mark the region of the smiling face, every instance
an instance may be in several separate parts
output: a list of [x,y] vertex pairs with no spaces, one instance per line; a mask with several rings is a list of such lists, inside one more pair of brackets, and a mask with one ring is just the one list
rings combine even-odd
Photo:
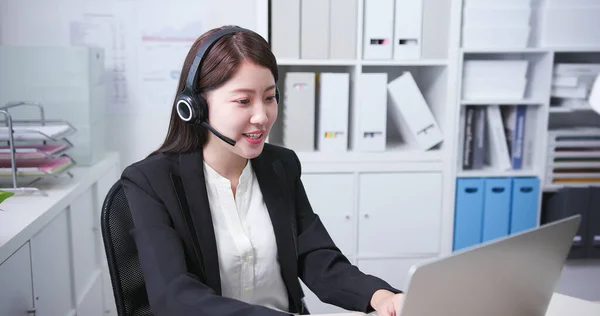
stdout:
[[262,151],[265,141],[278,114],[277,102],[275,98],[275,92],[276,86],[273,75],[268,68],[254,64],[245,60],[240,66],[237,72],[224,84],[218,88],[207,92],[205,96],[209,110],[207,123],[220,133],[236,141],[235,146],[229,145],[209,132],[205,148],[219,152],[223,155],[229,152],[246,159],[256,158]]

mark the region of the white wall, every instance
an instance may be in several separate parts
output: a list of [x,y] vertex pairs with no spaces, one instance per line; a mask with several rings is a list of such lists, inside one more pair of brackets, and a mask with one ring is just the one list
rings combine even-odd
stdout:
[[[106,65],[109,82],[109,93],[116,94],[120,90],[119,97],[110,98],[107,107],[107,146],[109,150],[117,150],[121,155],[121,163],[123,167],[143,158],[159,146],[165,136],[178,77],[170,75],[171,71],[178,72],[191,42],[149,42],[142,39],[143,34],[154,33],[170,28],[166,33],[196,37],[208,29],[226,24],[234,24],[255,30],[267,37],[267,0],[169,0],[98,0],[92,1],[70,0],[1,0],[0,5],[0,45],[41,46],[65,46],[76,45],[99,46],[106,49]],[[125,82],[116,88],[113,79],[119,70],[123,70]],[[193,25],[192,32],[180,32],[181,27]]]

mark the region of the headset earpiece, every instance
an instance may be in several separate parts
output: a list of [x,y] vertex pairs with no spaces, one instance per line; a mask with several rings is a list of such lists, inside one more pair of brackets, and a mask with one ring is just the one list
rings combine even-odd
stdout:
[[278,87],[274,88],[276,89],[275,92],[275,96],[277,104],[281,103],[280,102],[280,96]]

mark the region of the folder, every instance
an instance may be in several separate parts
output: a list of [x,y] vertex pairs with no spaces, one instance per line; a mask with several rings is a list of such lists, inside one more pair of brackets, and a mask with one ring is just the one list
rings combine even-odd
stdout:
[[300,53],[300,0],[271,0],[271,26],[270,30],[271,44],[271,48],[277,59],[300,59]]
[[301,59],[325,59],[329,58],[330,9],[330,0],[301,0]]
[[587,223],[585,223],[587,226],[587,258],[596,259],[600,259],[600,188],[595,187],[590,189],[592,191],[591,196],[591,201],[589,210],[589,214]]
[[543,223],[549,223],[577,214],[581,215],[581,223],[575,236],[570,250],[568,256],[569,259],[579,259],[586,258],[589,247],[589,228],[588,223],[590,223],[590,210],[592,195],[590,188],[563,188],[551,196],[545,204],[543,215]]
[[394,40],[393,51],[394,59],[417,59],[421,57],[422,37],[423,0],[395,0],[395,16],[394,21],[395,25],[394,32]]
[[283,95],[283,140],[286,147],[299,151],[314,151],[315,147],[315,128],[316,74],[309,72],[290,72],[285,74],[285,89]]
[[413,137],[423,150],[427,150],[442,142],[443,138],[442,132],[412,75],[408,70],[388,84],[388,90],[396,111],[390,111],[397,116],[397,121],[403,121],[410,130]]
[[394,18],[394,0],[364,0],[364,28],[363,51],[363,59],[392,59],[393,53],[392,40],[393,42]]
[[485,242],[506,236],[509,234],[511,198],[511,178],[487,178],[485,181],[483,228],[482,241]]
[[349,88],[350,77],[348,73],[321,73],[318,80],[319,81],[318,120],[318,137],[317,139],[319,151],[338,152],[347,150],[348,146]]
[[479,244],[482,240],[482,228],[484,200],[484,179],[478,178],[462,178],[457,180],[457,187],[456,196],[453,249],[454,251]]
[[357,0],[330,0],[330,24],[329,47],[329,59],[355,59],[357,47],[356,41],[357,37],[357,26],[358,20],[357,15],[358,5]]
[[516,233],[533,228],[537,227],[538,219],[539,183],[539,179],[535,177],[529,177],[525,178],[512,178],[512,185],[511,218],[510,234]]
[[387,107],[387,73],[363,73],[360,78],[361,84],[360,93],[358,125],[357,142],[357,149],[360,151],[384,151],[386,148]]

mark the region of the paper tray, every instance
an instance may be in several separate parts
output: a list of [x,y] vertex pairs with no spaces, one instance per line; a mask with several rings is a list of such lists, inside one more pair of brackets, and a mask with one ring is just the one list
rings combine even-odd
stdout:
[[[48,159],[34,160],[33,159],[17,161],[16,163],[17,169],[17,177],[41,177],[51,175],[58,175],[65,171],[74,165],[73,160],[67,156],[63,156],[61,157]],[[0,161],[0,177],[12,177],[12,172],[10,161]]]
[[[34,159],[43,159],[48,158],[54,155],[57,155],[63,152],[67,149],[71,147],[69,144],[49,144],[45,145],[27,145],[15,146],[15,157],[17,160]],[[11,160],[10,147],[0,147],[0,160]]]
[[[14,121],[13,129],[14,131],[14,140],[18,141],[37,140],[41,141],[46,140],[59,140],[72,134],[75,130],[73,126],[67,123],[60,123],[41,125],[17,125],[18,121]],[[0,129],[0,140],[5,141],[9,140],[8,126],[2,126]]]

